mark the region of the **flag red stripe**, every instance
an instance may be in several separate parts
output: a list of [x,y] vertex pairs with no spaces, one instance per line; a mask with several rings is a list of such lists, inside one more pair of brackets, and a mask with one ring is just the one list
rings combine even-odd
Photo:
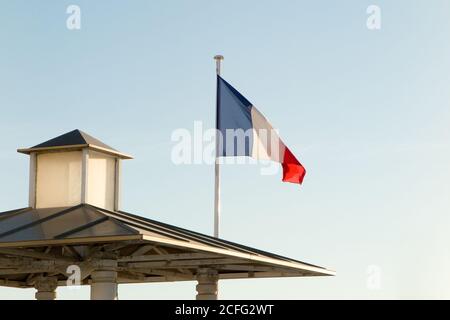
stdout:
[[283,177],[282,181],[301,184],[306,173],[305,168],[301,164],[295,157],[287,147],[285,149],[282,165],[283,169]]

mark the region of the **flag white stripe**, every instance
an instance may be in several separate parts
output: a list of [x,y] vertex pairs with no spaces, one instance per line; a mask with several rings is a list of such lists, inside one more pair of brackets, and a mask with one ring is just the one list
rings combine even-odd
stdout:
[[285,146],[279,137],[278,133],[271,125],[263,115],[252,105],[251,113],[253,132],[253,142],[251,156],[256,159],[265,160],[270,160],[282,163],[285,151]]

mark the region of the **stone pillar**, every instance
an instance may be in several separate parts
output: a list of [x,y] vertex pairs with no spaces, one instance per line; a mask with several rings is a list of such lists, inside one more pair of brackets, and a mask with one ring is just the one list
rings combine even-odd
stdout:
[[196,300],[218,300],[218,279],[219,279],[217,270],[202,268],[197,271],[197,279],[198,283],[196,286],[197,293]]
[[37,291],[35,294],[35,298],[38,300],[52,300],[56,299],[57,278],[55,277],[39,277],[35,282],[35,287]]
[[91,300],[117,300],[118,287],[117,280],[117,260],[102,260],[101,267],[100,267],[91,273]]

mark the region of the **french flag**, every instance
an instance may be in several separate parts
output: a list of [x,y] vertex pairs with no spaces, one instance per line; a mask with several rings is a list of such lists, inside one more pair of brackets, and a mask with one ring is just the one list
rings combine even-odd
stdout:
[[288,182],[301,184],[306,173],[306,170],[281,140],[277,133],[266,119],[249,101],[227,82],[218,75],[217,78],[217,128],[222,136],[219,142],[218,156],[248,156],[257,159],[266,160],[270,160],[281,163],[283,170],[283,181]]

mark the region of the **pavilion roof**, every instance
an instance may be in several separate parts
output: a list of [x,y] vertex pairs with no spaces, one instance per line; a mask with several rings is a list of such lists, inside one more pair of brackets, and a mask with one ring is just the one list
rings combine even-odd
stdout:
[[[195,269],[202,267],[216,268],[221,279],[296,276],[321,276],[334,275],[333,271],[318,266],[185,229],[121,211],[111,211],[87,204],[81,204],[73,207],[36,209],[26,208],[0,213],[0,285],[8,285],[22,287],[30,286],[34,275],[50,267],[42,262],[56,261],[53,272],[58,273],[62,284],[65,280],[64,267],[71,263],[86,264],[99,255],[112,255],[118,260],[120,268],[119,277],[120,282],[145,282],[195,280]],[[16,263],[17,271],[11,270],[11,263]]]

